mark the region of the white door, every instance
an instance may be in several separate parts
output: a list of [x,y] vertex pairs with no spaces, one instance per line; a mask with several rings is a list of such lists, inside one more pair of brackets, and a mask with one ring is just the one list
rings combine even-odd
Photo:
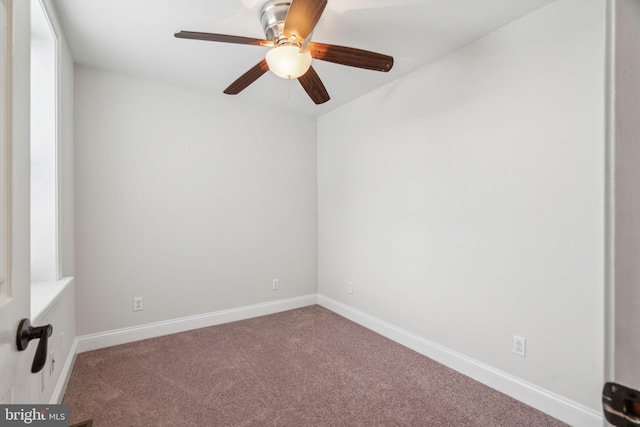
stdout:
[[21,0],[0,0],[0,282],[0,403],[31,403],[30,391],[31,367],[33,352],[33,343],[27,351],[18,352],[16,345],[16,335],[19,322],[23,318],[30,318],[29,227],[29,110],[30,2]]

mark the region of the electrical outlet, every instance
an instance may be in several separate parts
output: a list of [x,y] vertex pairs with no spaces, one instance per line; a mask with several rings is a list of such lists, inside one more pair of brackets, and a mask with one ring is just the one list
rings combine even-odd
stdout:
[[273,279],[272,285],[272,289],[274,290],[278,290],[279,288],[279,279]]
[[133,300],[133,311],[142,311],[144,308],[144,304],[143,297],[134,297]]
[[353,294],[353,286],[352,282],[349,281],[348,284],[347,291],[349,294]]
[[512,352],[520,356],[525,357],[526,355],[526,340],[525,338],[514,335],[512,337]]
[[50,353],[50,375],[52,375],[54,371],[55,367],[55,361],[56,363],[55,356],[55,352],[53,349]]

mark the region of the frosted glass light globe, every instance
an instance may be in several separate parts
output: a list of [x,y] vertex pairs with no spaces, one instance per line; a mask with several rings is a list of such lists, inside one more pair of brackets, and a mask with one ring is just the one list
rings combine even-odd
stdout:
[[265,58],[270,70],[279,77],[287,79],[295,79],[305,74],[311,65],[312,58],[309,50],[301,50],[298,46],[292,45],[276,46],[268,51]]

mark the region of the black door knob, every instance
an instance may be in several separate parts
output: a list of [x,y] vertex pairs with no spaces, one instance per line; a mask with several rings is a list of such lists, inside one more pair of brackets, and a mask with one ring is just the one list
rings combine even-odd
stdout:
[[52,334],[54,328],[50,325],[32,327],[29,319],[26,318],[21,320],[18,328],[16,340],[17,347],[19,351],[26,350],[30,341],[34,339],[40,339],[34,359],[31,370],[32,373],[36,373],[42,370],[46,362],[48,343],[48,339]]

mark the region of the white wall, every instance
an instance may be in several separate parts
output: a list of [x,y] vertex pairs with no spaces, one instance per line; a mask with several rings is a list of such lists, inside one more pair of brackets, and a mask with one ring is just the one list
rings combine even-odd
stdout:
[[[603,360],[604,62],[604,2],[596,0],[559,0],[381,89],[321,117],[318,122],[318,203],[319,207],[318,292],[542,388],[598,411],[603,377]],[[511,334],[527,338],[527,358],[511,354]],[[353,281],[354,295],[347,294],[347,281]]]
[[[218,99],[158,83],[77,65],[75,77],[75,129],[76,271],[78,335],[93,333],[314,293],[317,289],[317,231],[315,119],[244,107],[234,98],[226,97],[223,104]],[[144,296],[145,311],[132,312],[132,298]],[[280,279],[280,291],[271,290],[274,278]]]
[[[31,398],[30,403],[39,403],[43,404],[52,403],[60,403],[62,399],[75,357],[75,348],[74,341],[76,336],[75,301],[75,287],[72,280],[69,285],[63,289],[56,301],[38,316],[31,319],[33,325],[42,325],[51,324],[53,328],[52,336],[48,338],[47,358],[45,366],[41,372],[36,374],[30,374]],[[36,351],[39,341],[33,341],[28,348],[30,366]],[[41,389],[41,376],[44,372],[44,389]]]

